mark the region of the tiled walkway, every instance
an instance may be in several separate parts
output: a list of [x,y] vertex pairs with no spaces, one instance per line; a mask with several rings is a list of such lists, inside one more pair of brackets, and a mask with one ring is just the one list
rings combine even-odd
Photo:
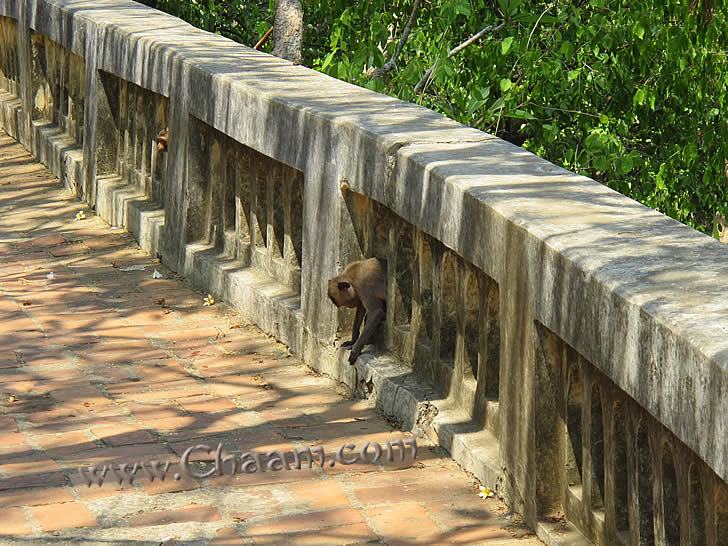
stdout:
[[[180,544],[269,544],[432,543],[539,544],[523,527],[516,524],[496,499],[480,500],[474,482],[440,450],[420,446],[417,461],[393,466],[359,465],[180,479],[148,480],[140,470],[132,485],[107,482],[102,486],[87,487],[77,470],[80,465],[178,460],[186,448],[202,443],[225,446],[225,453],[283,450],[322,445],[331,454],[343,443],[385,442],[403,436],[362,401],[344,398],[333,381],[318,376],[222,303],[203,307],[203,297],[139,250],[124,230],[114,230],[65,192],[56,179],[2,132],[0,142],[0,544],[157,544],[172,537]],[[199,475],[214,467],[202,461],[194,468]],[[74,219],[83,209],[86,219]],[[155,268],[163,278],[153,279]]]

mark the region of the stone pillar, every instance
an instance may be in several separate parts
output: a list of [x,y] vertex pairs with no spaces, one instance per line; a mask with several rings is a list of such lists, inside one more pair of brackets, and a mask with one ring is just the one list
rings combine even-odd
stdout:
[[19,76],[19,88],[18,93],[21,100],[22,109],[18,111],[18,116],[17,120],[18,130],[17,140],[28,149],[33,150],[33,140],[31,118],[33,108],[32,83],[32,61],[31,30],[29,26],[29,3],[22,1],[17,1],[17,48]]
[[163,190],[166,213],[166,221],[161,239],[162,245],[160,252],[163,262],[173,270],[182,272],[184,267],[184,253],[186,242],[187,224],[186,211],[188,206],[187,187],[187,174],[189,157],[188,142],[188,131],[191,126],[188,108],[188,103],[191,92],[187,75],[188,69],[181,61],[173,59],[170,67],[169,106],[169,145],[167,155],[166,178]]

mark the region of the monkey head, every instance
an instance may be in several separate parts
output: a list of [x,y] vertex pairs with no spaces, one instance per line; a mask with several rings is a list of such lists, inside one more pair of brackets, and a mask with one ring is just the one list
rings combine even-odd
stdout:
[[328,280],[328,296],[335,306],[342,307],[354,308],[358,306],[360,302],[355,290],[351,283],[338,277]]
[[157,151],[161,153],[162,152],[166,152],[168,147],[168,133],[169,129],[167,128],[158,133],[157,137],[155,139],[157,146]]

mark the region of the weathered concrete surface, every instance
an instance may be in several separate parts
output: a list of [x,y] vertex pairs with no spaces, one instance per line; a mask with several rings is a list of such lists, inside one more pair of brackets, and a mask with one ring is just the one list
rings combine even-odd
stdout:
[[[0,13],[19,18],[20,104],[14,136],[42,157],[69,154],[51,146],[44,132],[29,119],[29,26],[85,59],[88,90],[83,161],[56,161],[59,170],[70,163],[82,197],[112,222],[121,217],[146,249],[160,253],[164,264],[223,296],[268,333],[276,335],[309,364],[357,389],[365,385],[381,406],[439,440],[463,464],[481,477],[499,476],[504,496],[534,527],[545,506],[537,506],[536,490],[564,471],[560,460],[544,466],[545,453],[564,446],[539,444],[543,426],[560,417],[557,388],[546,401],[538,365],[538,328],[545,328],[578,353],[694,452],[724,483],[728,475],[728,335],[728,297],[720,282],[728,273],[728,248],[585,178],[574,175],[509,144],[417,107],[360,89],[241,46],[134,3],[121,0],[0,0]],[[466,401],[477,398],[466,387],[458,391],[463,376],[457,362],[452,373],[436,360],[414,370],[392,361],[391,356],[369,352],[353,370],[333,344],[346,321],[325,299],[325,280],[366,252],[356,237],[355,221],[339,188],[343,179],[355,193],[387,207],[397,218],[486,275],[499,289],[499,390],[490,428],[481,434]],[[301,288],[295,299],[218,251],[189,243],[191,216],[190,144],[198,136],[190,129],[201,124],[304,174]],[[136,191],[99,182],[96,152],[108,142],[101,71],[169,99],[170,147],[165,178],[163,218],[151,218]],[[432,305],[433,329],[440,326],[441,300]],[[485,447],[499,430],[497,455]],[[390,252],[395,253],[396,234],[390,233]],[[433,262],[433,272],[441,274],[441,264]]]
[[[182,100],[191,113],[216,128],[274,158],[313,174],[306,181],[317,186],[346,178],[354,188],[387,205],[470,260],[501,283],[516,270],[529,271],[526,297],[514,302],[562,336],[693,447],[722,477],[728,478],[728,453],[715,438],[726,438],[728,350],[728,298],[719,281],[728,271],[728,250],[704,236],[584,178],[573,175],[512,146],[456,124],[431,112],[362,90],[196,30],[174,18],[156,13],[153,18],[141,16],[147,8],[128,2],[53,0],[33,3],[29,19],[34,28],[81,55],[97,51],[96,66],[165,95],[184,93],[196,100]],[[308,276],[321,279],[334,270],[328,256],[308,269]],[[503,249],[504,237],[523,229],[522,248]],[[384,176],[385,163],[391,153],[397,164],[396,179]],[[312,292],[304,304],[317,310],[321,292],[306,282]],[[2,2],[4,13],[13,14],[18,2]],[[509,264],[513,253],[527,260]],[[329,172],[325,182],[314,174]],[[318,238],[318,247],[327,248],[326,241]],[[655,350],[640,354],[650,344]],[[185,138],[180,126],[178,140]]]
[[[223,443],[228,451],[291,449],[322,444],[329,454],[344,442],[384,441],[408,434],[396,431],[363,402],[342,397],[335,382],[316,375],[226,305],[202,306],[203,295],[185,286],[155,260],[140,251],[126,231],[114,230],[69,195],[52,175],[3,133],[0,139],[0,426],[0,544],[154,544],[170,537],[185,545],[263,543],[353,544],[358,543],[537,545],[538,541],[494,499],[480,500],[472,480],[441,450],[420,446],[417,462],[389,467],[363,466],[275,472],[151,483],[139,473],[133,486],[110,483],[88,488],[75,470],[82,465],[165,460],[176,462],[188,446]],[[120,271],[131,265],[145,265],[146,271]],[[86,211],[86,220],[73,220],[79,209]],[[155,267],[163,273],[163,279],[151,279]]]

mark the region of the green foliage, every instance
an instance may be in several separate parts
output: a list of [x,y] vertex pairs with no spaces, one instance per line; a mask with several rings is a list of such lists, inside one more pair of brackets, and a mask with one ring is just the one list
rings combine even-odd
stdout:
[[227,0],[223,1],[215,0],[156,0],[156,8],[176,16],[203,30],[219,34],[239,42],[253,46],[272,24],[275,4],[273,0]]
[[[303,0],[305,18],[304,61],[307,65],[338,78],[432,108],[460,122],[503,137],[573,171],[588,175],[643,203],[710,234],[715,211],[728,215],[728,181],[725,174],[728,136],[728,5],[682,0],[580,0],[461,0],[425,1],[395,69],[382,79],[371,79],[368,72],[389,60],[410,14],[413,0],[370,0],[366,2]],[[206,29],[216,31],[252,45],[273,20],[274,2],[178,0],[162,0],[162,7]],[[484,27],[505,21],[503,28],[485,36],[452,57],[447,52]],[[415,94],[414,87],[429,67],[435,67],[424,92]]]

